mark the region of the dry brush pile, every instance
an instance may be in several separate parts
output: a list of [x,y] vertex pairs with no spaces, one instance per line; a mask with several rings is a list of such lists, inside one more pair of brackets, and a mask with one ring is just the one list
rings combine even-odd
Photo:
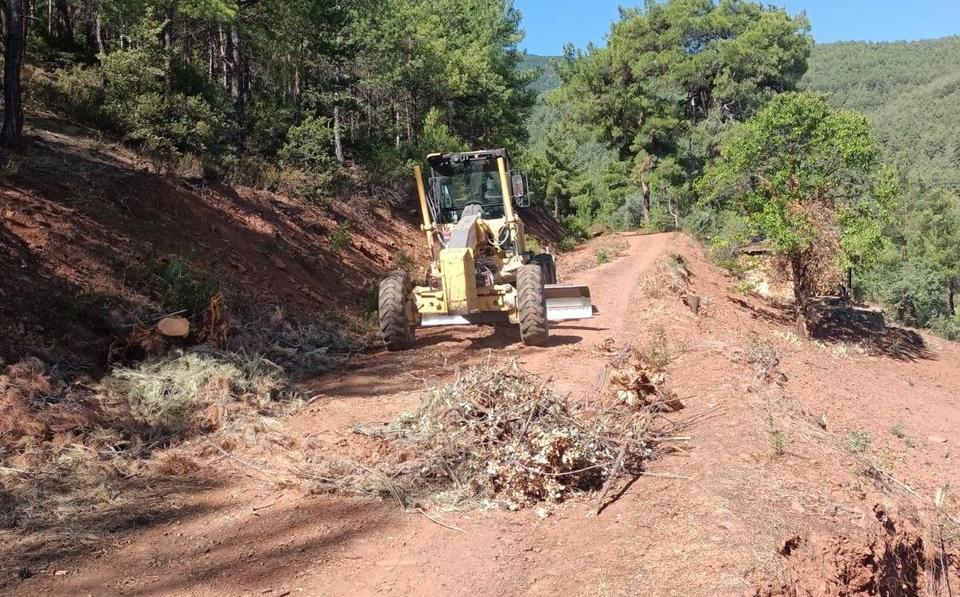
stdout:
[[679,425],[666,420],[660,410],[645,403],[616,402],[608,406],[590,408],[576,404],[552,390],[548,382],[523,371],[514,363],[503,366],[480,366],[459,372],[453,382],[428,391],[419,408],[382,427],[357,429],[358,433],[387,441],[388,448],[376,463],[329,460],[304,468],[303,473],[318,492],[345,493],[396,499],[404,509],[428,502],[460,507],[493,506],[514,510],[546,503],[558,503],[580,493],[599,492],[598,508],[615,483],[644,474],[646,464],[660,454],[672,450],[671,443]]

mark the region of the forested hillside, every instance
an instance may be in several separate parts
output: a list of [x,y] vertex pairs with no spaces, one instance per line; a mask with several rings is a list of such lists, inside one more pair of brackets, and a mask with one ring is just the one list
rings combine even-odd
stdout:
[[824,93],[832,105],[861,111],[870,119],[877,137],[889,159],[898,165],[910,180],[960,191],[960,94],[960,36],[942,39],[908,43],[842,43],[819,45],[815,47],[810,60],[810,68],[801,83],[802,87]]
[[206,174],[256,186],[285,186],[310,199],[329,195],[339,168],[348,162],[361,162],[375,178],[390,179],[406,168],[407,160],[431,151],[470,145],[515,145],[524,139],[523,122],[533,97],[519,68],[520,14],[506,1],[345,0],[338,2],[299,0],[132,2],[116,0],[94,3],[65,0],[27,20],[23,87],[28,109],[48,110],[119,137],[154,160],[158,169]]

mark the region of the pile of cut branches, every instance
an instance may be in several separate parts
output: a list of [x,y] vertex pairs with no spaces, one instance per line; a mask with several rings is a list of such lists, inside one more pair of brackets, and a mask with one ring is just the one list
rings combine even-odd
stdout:
[[590,411],[576,405],[554,392],[544,380],[526,373],[514,363],[506,366],[482,366],[460,372],[454,382],[429,391],[418,410],[378,428],[357,431],[389,442],[388,456],[377,463],[361,464],[332,460],[306,473],[318,491],[394,497],[406,508],[423,499],[455,505],[480,502],[514,510],[542,503],[557,503],[577,494],[601,490],[601,499],[617,481],[643,474],[646,462],[670,448],[667,436],[677,429],[652,408],[622,403]]

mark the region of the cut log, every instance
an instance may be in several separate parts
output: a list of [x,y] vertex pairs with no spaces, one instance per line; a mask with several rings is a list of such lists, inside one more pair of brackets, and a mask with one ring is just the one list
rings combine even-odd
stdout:
[[168,317],[161,320],[158,324],[157,328],[160,334],[167,337],[176,338],[186,338],[190,332],[190,322],[186,318],[180,317]]

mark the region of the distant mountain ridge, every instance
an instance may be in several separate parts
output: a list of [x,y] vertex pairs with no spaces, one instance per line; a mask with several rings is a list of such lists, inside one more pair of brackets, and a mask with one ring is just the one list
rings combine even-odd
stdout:
[[883,146],[888,160],[894,162],[911,181],[960,192],[960,36],[932,40],[888,43],[844,42],[816,46],[810,60],[810,67],[801,84],[806,89],[824,93],[832,105],[862,111],[870,119],[877,137]]

